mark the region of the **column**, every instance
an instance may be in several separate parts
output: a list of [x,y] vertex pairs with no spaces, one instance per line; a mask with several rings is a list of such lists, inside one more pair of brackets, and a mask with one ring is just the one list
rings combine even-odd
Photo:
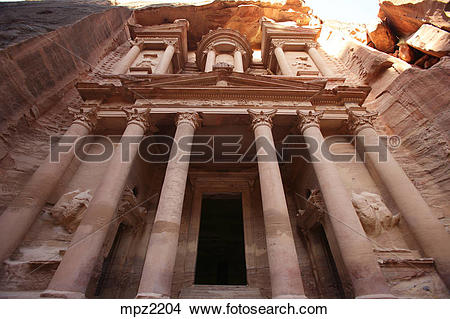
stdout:
[[[350,195],[341,180],[337,169],[334,163],[325,160],[320,152],[317,152],[311,156],[316,157],[318,161],[312,163],[324,200],[331,225],[333,229],[343,261],[352,283],[354,294],[356,298],[392,298],[384,277],[381,271],[373,251],[372,245],[366,236],[356,212],[352,204]],[[316,140],[320,146],[323,141],[323,137],[319,127],[319,122],[322,116],[322,112],[315,112],[303,113],[298,111],[299,123],[298,128],[304,136]]]
[[294,72],[292,70],[289,65],[283,50],[282,47],[285,43],[282,41],[277,41],[273,40],[272,42],[273,46],[273,50],[279,65],[281,71],[283,75],[290,76],[295,76]]
[[113,74],[123,74],[127,73],[129,68],[139,55],[141,51],[143,44],[142,40],[138,42],[134,42],[134,43],[132,47],[122,59],[118,62],[116,64],[113,69]]
[[[93,197],[84,216],[73,237],[71,244],[65,253],[61,262],[46,291],[42,292],[41,297],[70,298],[84,298],[86,289],[100,255],[109,227],[115,215],[126,182],[139,148],[138,142],[149,127],[148,116],[150,109],[142,110],[134,109],[124,109],[127,116],[127,126],[117,147],[114,152],[104,176]],[[129,146],[129,159],[122,162],[122,151]],[[132,136],[133,140],[129,141]]]
[[167,72],[173,56],[175,52],[175,47],[178,41],[174,40],[166,40],[165,42],[167,45],[165,50],[155,70],[154,74],[166,74]]
[[419,192],[398,163],[387,149],[387,161],[379,161],[376,153],[369,153],[368,146],[379,144],[379,137],[373,126],[373,122],[377,115],[365,113],[360,115],[349,110],[349,128],[355,135],[364,137],[364,147],[367,166],[374,171],[378,176],[387,189],[396,204],[412,233],[421,247],[426,256],[434,258],[437,270],[446,285],[450,288],[450,236],[446,231],[444,227],[433,214],[430,208],[424,200]]
[[240,49],[236,49],[234,52],[234,71],[237,72],[243,73],[244,72],[243,61],[242,51]]
[[[249,113],[252,119],[252,127],[254,131],[256,145],[257,149],[258,165],[266,238],[268,259],[269,263],[272,293],[272,298],[306,298],[305,295],[291,226],[280,172],[271,130],[272,126],[272,119],[276,112],[275,110],[266,113],[249,110]],[[267,155],[262,155],[260,150],[264,150]]]
[[317,49],[317,44],[315,43],[311,43],[307,45],[307,52],[321,73],[324,77],[333,77],[335,76],[333,72],[331,71],[330,67],[326,62],[325,64],[324,59]]
[[[43,208],[47,200],[55,189],[60,179],[74,158],[74,146],[72,146],[68,152],[59,154],[59,162],[52,162],[49,155],[31,177],[20,193],[0,216],[0,262],[8,258],[21,243],[26,234]],[[96,123],[96,109],[91,109],[87,111],[81,110],[74,114],[74,120],[72,124],[65,133],[63,137],[74,137],[73,143],[75,143],[75,139],[89,134],[93,129]]]
[[214,49],[213,47],[209,48],[206,54],[207,54],[207,56],[205,64],[205,68],[204,72],[209,72],[213,71],[213,66],[215,63],[216,57],[216,53]]
[[[195,130],[199,125],[199,115],[194,112],[190,113],[182,113],[178,114],[176,124],[177,127],[171,152],[171,159],[167,166],[158,206],[152,231],[149,241],[147,252],[139,288],[137,298],[169,298],[170,294],[178,244],[179,232],[186,184],[189,166],[190,144],[193,138]],[[184,146],[183,151],[177,146],[182,138]]]

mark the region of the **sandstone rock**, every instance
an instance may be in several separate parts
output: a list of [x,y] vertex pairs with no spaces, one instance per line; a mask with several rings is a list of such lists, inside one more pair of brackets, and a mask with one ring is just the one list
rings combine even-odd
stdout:
[[399,52],[398,54],[399,58],[409,63],[413,62],[415,58],[415,55],[413,50],[405,43],[399,43]]
[[395,48],[396,40],[395,36],[391,32],[389,28],[379,19],[375,23],[369,24],[367,28],[369,38],[374,44],[377,49],[384,52],[389,53],[393,53]]
[[295,25],[309,25],[312,20],[310,13],[311,9],[303,4],[301,0],[290,1],[285,4],[281,2],[277,3],[253,1],[223,1],[217,0],[208,4],[201,6],[186,5],[154,6],[144,8],[134,11],[132,24],[156,25],[179,19],[186,19],[191,22],[191,26],[188,32],[189,44],[189,49],[192,50],[196,47],[196,43],[201,40],[202,35],[208,33],[209,30],[214,30],[220,27],[233,29],[238,31],[246,36],[253,47],[259,47],[260,43],[260,18],[266,17],[277,22],[289,22]]
[[428,24],[425,24],[420,27],[421,28],[408,38],[406,42],[409,46],[413,47],[423,52],[437,57],[441,57],[448,54],[450,50],[450,33],[448,32]]
[[[4,131],[9,127],[19,126],[22,119],[25,125],[30,121],[25,121],[29,116],[31,108],[35,114],[43,114],[59,100],[63,92],[67,90],[67,85],[73,82],[81,73],[90,68],[90,64],[94,64],[110,50],[126,40],[124,25],[130,14],[129,10],[125,8],[112,8],[103,12],[91,14],[78,22],[55,31],[40,35],[17,44],[0,51],[0,93],[2,97],[0,104],[0,131]],[[94,30],[101,23],[102,28]]]
[[386,17],[388,25],[389,25],[397,36],[401,36],[405,37],[410,35],[419,29],[422,24],[427,23],[436,26],[445,30],[450,31],[450,19],[446,12],[448,12],[448,0],[382,0],[380,3],[380,9],[379,16],[383,21]]
[[378,111],[380,115],[379,120],[379,125],[385,128],[385,133],[398,135],[402,140],[402,148],[393,153],[409,177],[414,183],[435,214],[440,218],[448,217],[450,210],[448,199],[450,195],[450,181],[448,177],[450,173],[450,167],[448,163],[450,134],[448,128],[450,120],[450,110],[449,106],[450,96],[448,86],[450,67],[450,58],[444,56],[441,61],[425,71],[419,68],[410,68],[401,74],[378,96],[376,100],[365,106],[369,109]]

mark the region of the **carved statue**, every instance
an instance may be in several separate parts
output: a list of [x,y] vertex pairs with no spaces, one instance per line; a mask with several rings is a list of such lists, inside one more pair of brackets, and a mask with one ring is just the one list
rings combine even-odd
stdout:
[[147,210],[143,207],[137,207],[138,203],[135,195],[130,187],[126,186],[123,192],[121,200],[118,206],[118,215],[123,222],[128,225],[133,226],[138,226],[143,224],[145,219],[144,220]]
[[383,232],[391,229],[398,224],[400,216],[398,215],[393,215],[384,203],[380,195],[367,192],[363,192],[360,194],[352,193],[352,203],[356,211],[364,229],[367,234],[373,236],[378,236]]
[[62,226],[70,233],[72,233],[76,230],[82,219],[83,215],[87,208],[92,197],[89,190],[81,192],[80,190],[74,190],[76,191],[69,192],[61,196],[61,197],[57,204],[51,209],[50,214],[56,221],[56,222]]

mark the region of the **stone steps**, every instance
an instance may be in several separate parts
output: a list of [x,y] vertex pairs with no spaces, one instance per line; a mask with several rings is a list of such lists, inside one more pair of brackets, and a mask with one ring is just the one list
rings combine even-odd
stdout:
[[192,285],[194,286],[183,288],[180,293],[179,296],[180,299],[262,299],[263,297],[259,288],[251,288],[247,286],[223,285]]

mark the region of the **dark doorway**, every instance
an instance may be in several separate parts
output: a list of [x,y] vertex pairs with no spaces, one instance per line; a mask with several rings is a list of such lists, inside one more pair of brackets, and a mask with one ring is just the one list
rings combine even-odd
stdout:
[[195,284],[226,285],[247,285],[244,240],[243,215],[241,194],[236,194],[224,194],[204,195],[202,201],[201,217],[195,277]]

